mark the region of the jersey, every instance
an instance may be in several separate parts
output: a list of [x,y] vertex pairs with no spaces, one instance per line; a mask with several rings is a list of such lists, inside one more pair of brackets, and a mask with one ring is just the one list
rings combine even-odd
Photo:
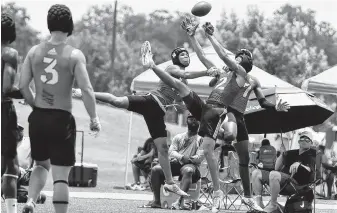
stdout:
[[219,105],[224,107],[228,107],[233,101],[240,89],[239,85],[237,83],[236,79],[236,75],[234,72],[230,72],[228,76],[220,79],[219,80],[212,91],[208,98],[206,102],[208,104],[214,104]]
[[243,87],[240,88],[233,101],[229,106],[234,109],[243,114],[244,113],[248,103],[249,97],[251,93],[256,86],[256,82],[249,76],[247,76],[248,78],[245,83]]
[[[160,80],[158,87],[158,88],[150,92],[151,94],[156,96],[160,101],[163,105],[169,105],[173,104],[175,100],[177,101],[181,101],[181,98],[178,93],[174,89],[170,87],[162,81]],[[178,77],[175,77],[171,75],[172,77],[176,78]],[[186,83],[185,81],[184,83]]]
[[7,97],[3,90],[3,79],[5,64],[7,64],[12,67],[15,71],[17,71],[18,61],[18,52],[14,49],[9,47],[5,47],[2,49],[1,60],[1,98],[2,102],[11,100],[11,98]]
[[71,59],[72,50],[76,49],[69,45],[65,44],[54,45],[48,42],[45,42],[38,45],[34,51],[32,58],[32,69],[36,90],[35,105],[36,107],[53,109],[62,109],[71,112],[72,106],[72,88],[74,80],[74,73],[75,63]]

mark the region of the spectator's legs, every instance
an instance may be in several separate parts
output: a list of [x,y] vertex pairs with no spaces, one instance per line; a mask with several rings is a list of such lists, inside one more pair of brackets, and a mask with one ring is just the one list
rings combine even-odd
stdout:
[[165,179],[163,171],[160,165],[157,165],[152,168],[151,177],[151,184],[154,196],[154,203],[160,205],[161,205],[160,196],[160,189],[162,184],[164,184],[164,179]]
[[263,202],[262,199],[262,191],[263,187],[262,182],[262,174],[261,170],[257,169],[255,169],[252,173],[252,185],[253,191],[256,197],[257,204],[262,208],[264,208]]
[[327,190],[328,194],[327,194],[329,199],[331,198],[332,194],[332,188],[334,180],[334,175],[331,171],[329,175],[327,175],[327,181],[326,179],[327,185]]
[[139,168],[132,163],[132,168],[134,180],[136,184],[140,183],[140,172],[141,172]]
[[[193,168],[189,167],[184,167],[182,170],[182,178],[180,186],[183,191],[188,192],[189,189],[191,184],[192,184],[192,177],[194,172]],[[183,196],[180,196],[179,201],[179,205],[183,204],[183,200],[184,200]]]
[[280,172],[275,171],[271,171],[269,175],[269,179],[271,198],[270,203],[268,204],[264,210],[264,211],[268,213],[277,210],[277,198],[280,191],[281,176]]

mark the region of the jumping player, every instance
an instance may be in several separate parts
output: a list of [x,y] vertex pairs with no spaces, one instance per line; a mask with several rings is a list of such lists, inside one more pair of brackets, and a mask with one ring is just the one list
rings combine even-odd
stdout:
[[18,52],[9,46],[16,38],[15,24],[14,19],[4,12],[1,16],[1,89],[1,160],[2,162],[1,175],[3,175],[2,189],[5,197],[6,212],[11,213],[17,213],[17,182],[19,171],[17,156],[17,137],[18,135],[17,116],[14,104],[10,96],[14,89],[14,82],[17,70],[18,60]]
[[[112,105],[119,108],[123,108],[143,115],[151,136],[153,138],[158,151],[159,162],[163,170],[165,176],[166,182],[164,186],[165,190],[175,193],[182,196],[187,196],[186,192],[183,191],[173,182],[168,154],[168,148],[166,140],[167,134],[164,119],[166,107],[174,104],[175,100],[180,100],[178,93],[162,81],[159,84],[158,88],[145,95],[131,95],[124,97],[117,97],[109,93],[105,93],[95,92],[96,99]],[[171,58],[174,66],[169,66],[166,70],[175,79],[185,85],[185,79],[191,79],[207,75],[207,70],[195,72],[184,72],[185,68],[189,65],[190,61],[188,51],[182,47],[177,47],[172,51]],[[75,91],[75,96],[80,97],[81,95]]]
[[[279,101],[277,105],[268,102],[263,94],[260,83],[258,79],[248,74],[252,70],[253,62],[253,57],[251,52],[245,49],[242,49],[236,53],[235,58],[242,57],[242,56],[248,58],[250,62],[250,67],[245,69],[247,74],[244,78],[240,80],[242,86],[239,92],[236,96],[234,100],[227,109],[228,112],[233,114],[237,123],[237,133],[236,142],[234,145],[239,157],[239,169],[243,187],[244,191],[244,197],[241,201],[255,210],[261,211],[261,208],[258,206],[256,201],[251,197],[251,193],[249,171],[248,165],[249,163],[249,154],[248,150],[249,138],[244,119],[244,114],[249,98],[251,91],[255,91],[254,92],[262,108],[269,110],[275,110],[280,111],[287,112],[290,107],[286,102]],[[219,56],[223,60],[230,70],[234,71],[238,69],[238,66],[234,64],[232,59],[229,56],[226,51],[213,35],[214,31],[214,27],[208,22],[203,26],[207,38],[211,41],[212,45]]]
[[[26,101],[34,109],[28,118],[29,126],[29,132],[31,147],[31,155],[36,163],[33,169],[29,183],[28,196],[28,200],[24,207],[23,212],[28,213],[34,212],[35,204],[39,195],[45,184],[50,166],[52,167],[52,176],[54,181],[53,204],[56,213],[67,213],[69,197],[68,180],[69,172],[75,161],[76,124],[72,113],[72,88],[75,78],[82,92],[84,105],[90,117],[90,130],[96,133],[100,132],[101,126],[96,111],[96,103],[92,86],[90,82],[86,68],[86,59],[82,52],[65,43],[68,36],[72,35],[73,27],[72,13],[67,6],[56,4],[51,7],[48,12],[47,19],[48,28],[51,34],[51,38],[47,41],[33,47],[29,51],[24,62],[20,83],[20,89]],[[29,84],[33,78],[36,89],[35,98],[29,86]]]

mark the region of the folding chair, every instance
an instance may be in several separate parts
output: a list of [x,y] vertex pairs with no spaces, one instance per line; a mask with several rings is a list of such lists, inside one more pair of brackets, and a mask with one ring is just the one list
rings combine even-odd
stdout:
[[201,164],[200,166],[201,180],[201,186],[200,191],[199,202],[205,205],[206,206],[212,205],[213,183],[212,185],[212,183],[210,174],[208,169],[207,162],[205,159]]

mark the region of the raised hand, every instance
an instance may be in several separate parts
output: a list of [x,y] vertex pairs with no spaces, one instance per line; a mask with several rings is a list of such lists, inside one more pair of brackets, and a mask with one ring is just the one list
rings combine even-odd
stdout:
[[214,26],[209,22],[207,22],[202,26],[205,32],[206,36],[212,36],[214,33]]
[[191,36],[194,36],[197,28],[198,28],[199,24],[197,21],[192,20],[192,18],[186,16],[184,20],[182,21],[181,26],[184,31],[186,31],[187,34]]

